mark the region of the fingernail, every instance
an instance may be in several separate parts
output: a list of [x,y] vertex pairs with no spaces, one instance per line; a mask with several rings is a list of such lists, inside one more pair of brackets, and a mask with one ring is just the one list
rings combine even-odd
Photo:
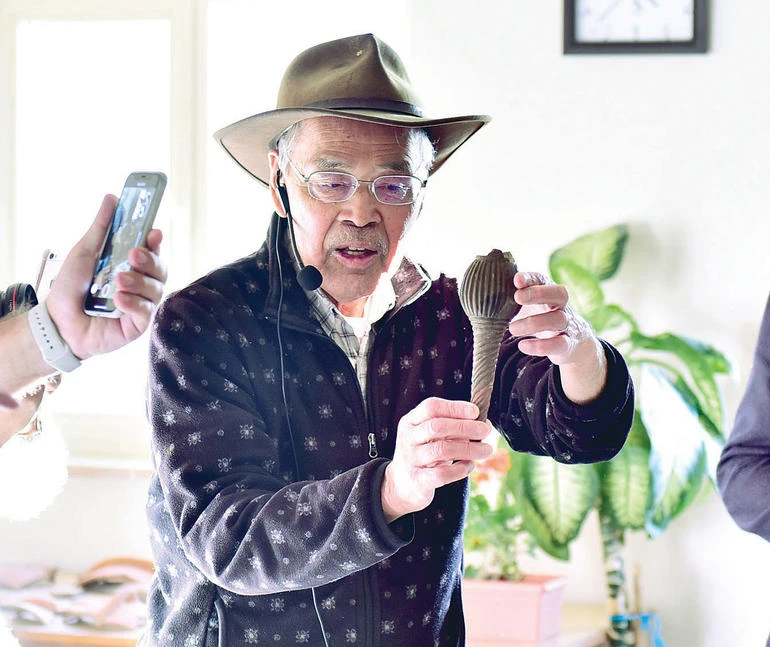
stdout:
[[144,265],[148,263],[149,262],[149,258],[148,254],[144,250],[140,250],[137,255],[138,256],[137,260],[137,264],[140,265]]
[[121,283],[122,283],[124,287],[129,287],[133,286],[135,282],[134,277],[127,273],[124,273],[121,278]]

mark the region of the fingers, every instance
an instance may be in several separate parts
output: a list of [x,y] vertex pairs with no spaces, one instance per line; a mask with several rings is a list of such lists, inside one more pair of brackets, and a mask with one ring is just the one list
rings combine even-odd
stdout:
[[0,391],[0,410],[6,410],[15,409],[18,407],[18,403],[12,396],[7,393]]
[[547,280],[539,273],[518,272],[514,278],[514,284],[517,288],[514,298],[521,306],[534,305],[543,305],[552,308],[562,308],[567,304],[569,297],[566,287],[559,285]]
[[423,422],[439,417],[473,420],[479,415],[478,407],[471,402],[447,400],[441,398],[431,397],[423,401],[402,419],[412,425],[417,425]]
[[567,332],[571,324],[572,316],[571,312],[567,305],[569,298],[568,290],[563,286],[555,284],[545,279],[541,274],[520,272],[514,276],[514,282],[517,287],[515,298],[522,308],[518,315],[510,324],[509,330],[512,335],[517,337],[534,336],[545,336],[549,337]]
[[139,325],[146,320],[148,322],[154,308],[161,300],[167,276],[167,269],[166,265],[159,256],[160,245],[162,240],[162,231],[154,229],[149,234],[147,240],[148,248],[133,248],[129,254],[129,261],[132,267],[131,271],[119,273],[116,277],[117,292],[114,298],[117,305],[123,312],[136,315],[136,324]]
[[162,233],[159,229],[154,229],[149,232],[147,239],[147,248],[138,247],[131,250],[128,257],[129,261],[134,272],[150,277],[163,284],[167,281],[167,266],[160,256],[160,246],[162,239]]
[[438,398],[429,398],[404,417],[399,427],[403,449],[409,452],[409,463],[415,468],[434,467],[459,461],[471,461],[480,460],[487,457],[491,449],[487,443],[478,442],[487,439],[491,430],[488,422],[474,419],[478,414],[478,407],[468,402],[443,400]]
[[155,254],[158,254],[160,249],[160,245],[162,241],[163,235],[161,230],[157,229],[152,229],[149,233],[147,237],[146,247]]
[[489,437],[491,429],[490,422],[476,420],[479,407],[469,402],[444,400],[439,398],[428,398],[403,417],[399,423],[394,456],[387,469],[382,492],[383,507],[387,518],[391,520],[403,514],[422,509],[433,499],[436,488],[466,477],[474,469],[474,461],[486,459],[494,451],[489,444],[481,441]]

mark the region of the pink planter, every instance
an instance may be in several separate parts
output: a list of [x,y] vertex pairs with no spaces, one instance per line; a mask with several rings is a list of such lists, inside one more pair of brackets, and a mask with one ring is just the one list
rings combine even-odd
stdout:
[[494,581],[464,579],[463,584],[463,604],[468,645],[480,645],[486,642],[498,644],[505,642],[513,647],[558,647],[561,629],[562,607],[566,576],[528,575],[521,582]]

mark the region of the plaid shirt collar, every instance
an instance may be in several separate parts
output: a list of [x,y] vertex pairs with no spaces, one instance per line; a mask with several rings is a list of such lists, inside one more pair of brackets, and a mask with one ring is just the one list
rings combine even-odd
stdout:
[[[368,349],[368,339],[372,324],[376,322],[396,305],[396,294],[389,276],[383,274],[373,294],[367,299],[364,310],[364,315],[359,325],[345,317],[326,295],[320,290],[306,292],[312,307],[312,311],[324,330],[347,355],[354,367],[362,351]],[[359,331],[358,335],[354,329],[354,325]]]

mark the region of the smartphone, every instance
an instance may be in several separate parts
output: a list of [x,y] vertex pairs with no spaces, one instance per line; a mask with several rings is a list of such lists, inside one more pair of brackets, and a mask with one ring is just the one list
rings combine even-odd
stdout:
[[145,246],[147,236],[152,227],[167,181],[165,174],[158,172],[134,172],[129,175],[124,186],[94,270],[89,292],[86,296],[84,307],[86,313],[93,316],[118,317],[122,314],[117,308],[113,300],[116,291],[115,278],[118,273],[130,270],[128,252],[135,247]]
[[38,302],[44,301],[47,296],[60,269],[65,260],[56,253],[48,248],[43,254],[43,256],[35,285],[35,291]]

